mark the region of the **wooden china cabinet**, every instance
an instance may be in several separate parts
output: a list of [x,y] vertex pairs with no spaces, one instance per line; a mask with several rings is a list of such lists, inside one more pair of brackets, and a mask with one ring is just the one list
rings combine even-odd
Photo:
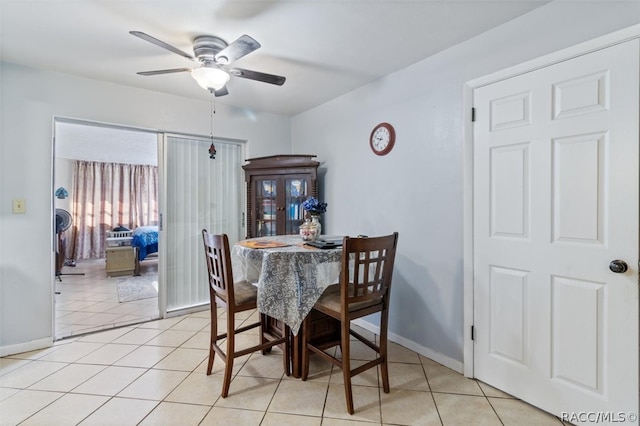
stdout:
[[278,235],[298,234],[300,225],[304,222],[305,212],[301,204],[310,196],[317,197],[317,169],[320,163],[312,159],[316,155],[277,155],[250,159],[244,165],[247,196],[247,238]]

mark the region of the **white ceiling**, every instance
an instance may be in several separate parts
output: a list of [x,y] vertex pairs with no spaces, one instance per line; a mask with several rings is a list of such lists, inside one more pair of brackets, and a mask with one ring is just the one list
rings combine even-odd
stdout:
[[227,105],[280,114],[295,115],[405,67],[543,5],[547,0],[440,0],[300,0],[294,1],[204,0],[0,0],[0,60],[187,97],[209,100],[209,95],[186,72],[154,76],[139,76],[135,72],[194,66],[191,61],[129,34],[130,29],[141,31],[192,54],[192,39],[199,35],[214,35],[231,42],[243,34],[248,34],[260,42],[262,47],[237,61],[234,66],[284,76],[288,79],[282,87],[235,77],[227,85],[230,94],[216,101]]

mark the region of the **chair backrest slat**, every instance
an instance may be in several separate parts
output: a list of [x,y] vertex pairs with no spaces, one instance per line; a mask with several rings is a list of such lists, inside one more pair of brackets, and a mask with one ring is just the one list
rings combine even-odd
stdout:
[[390,289],[398,237],[398,232],[387,236],[367,238],[355,238],[345,237],[343,243],[341,286],[343,297],[343,303],[347,304],[366,301],[376,298],[387,297]]
[[228,238],[226,234],[216,235],[210,233],[203,229],[202,231],[205,255],[209,281],[210,290],[213,296],[227,304],[233,305],[234,301],[233,280],[233,275],[231,267],[230,254]]

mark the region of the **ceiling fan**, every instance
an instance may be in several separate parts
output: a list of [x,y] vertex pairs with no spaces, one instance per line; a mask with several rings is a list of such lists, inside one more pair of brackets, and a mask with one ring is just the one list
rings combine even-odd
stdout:
[[191,72],[192,77],[197,81],[200,86],[217,96],[223,96],[228,94],[226,84],[232,76],[268,83],[280,86],[284,84],[286,77],[239,68],[228,68],[233,62],[262,47],[255,39],[245,34],[229,44],[219,37],[206,35],[196,37],[193,42],[194,55],[189,54],[141,31],[130,31],[130,34],[191,60],[200,64],[193,68],[181,68],[139,72],[137,74],[145,76],[182,72]]

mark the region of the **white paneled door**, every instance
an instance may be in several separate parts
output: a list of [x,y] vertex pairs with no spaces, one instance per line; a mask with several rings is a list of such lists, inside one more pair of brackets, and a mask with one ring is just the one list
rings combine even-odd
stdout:
[[635,39],[473,90],[476,117],[474,125],[474,375],[479,379],[573,423],[624,424],[637,424],[638,404],[639,381],[638,296],[639,148],[639,41]]

